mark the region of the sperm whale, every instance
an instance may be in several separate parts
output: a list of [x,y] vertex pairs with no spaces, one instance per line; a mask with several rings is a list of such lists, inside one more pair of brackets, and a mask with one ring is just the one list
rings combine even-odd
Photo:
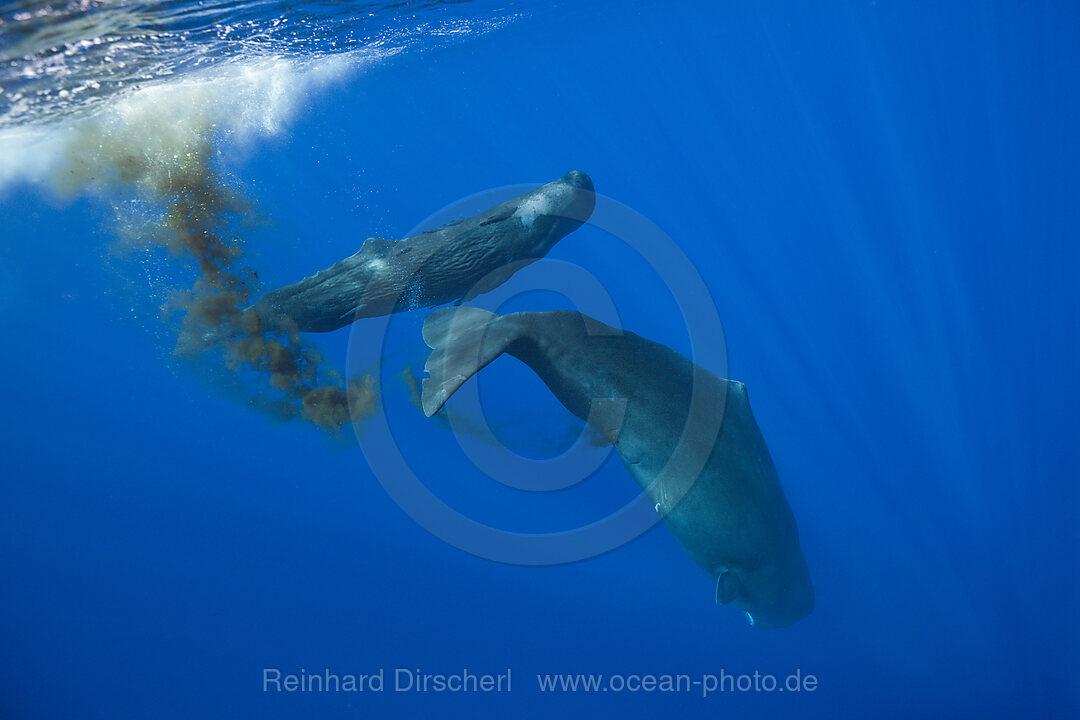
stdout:
[[263,294],[253,308],[262,317],[288,317],[300,331],[322,332],[336,330],[358,319],[461,300],[466,301],[501,284],[523,266],[544,256],[557,242],[588,220],[596,204],[592,181],[585,172],[571,171],[561,178],[501,204],[485,212],[412,237],[396,240],[369,237],[355,254],[303,280]]
[[588,422],[612,443],[627,468],[688,554],[715,581],[716,603],[739,607],[758,628],[788,626],[813,611],[814,593],[792,513],[742,383],[719,378],[668,347],[606,325],[577,312],[526,312],[499,316],[475,307],[437,309],[424,321],[423,338],[432,350],[425,367],[430,377],[423,379],[422,406],[429,417],[470,377],[505,352],[529,365],[569,411]]

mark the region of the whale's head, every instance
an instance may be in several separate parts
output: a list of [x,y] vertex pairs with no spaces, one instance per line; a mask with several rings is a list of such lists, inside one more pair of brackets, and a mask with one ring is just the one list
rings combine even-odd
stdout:
[[800,549],[796,546],[792,551],[777,559],[752,568],[735,568],[719,571],[717,581],[717,603],[729,602],[743,611],[752,625],[761,628],[776,628],[790,625],[811,613],[816,602],[810,576]]
[[535,253],[540,254],[546,253],[554,244],[587,221],[595,206],[595,195],[592,180],[586,173],[574,170],[555,181],[548,183],[518,199],[513,217],[521,222],[529,231],[529,236],[536,240]]

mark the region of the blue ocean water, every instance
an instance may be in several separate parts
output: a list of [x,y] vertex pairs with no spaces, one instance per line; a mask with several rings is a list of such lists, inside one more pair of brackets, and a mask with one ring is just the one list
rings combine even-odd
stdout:
[[[649,3],[634,1],[557,3],[160,3],[0,3],[0,314],[7,337],[0,370],[6,381],[0,514],[0,717],[596,717],[1074,716],[1080,708],[1077,449],[1078,211],[1080,15],[1070,3]],[[369,430],[329,437],[306,422],[272,417],[243,401],[251,378],[176,357],[177,317],[160,309],[194,274],[151,240],[161,221],[157,175],[196,168],[248,203],[226,225],[264,289],[290,283],[356,251],[365,237],[402,238],[475,194],[587,170],[600,194],[630,208],[673,240],[711,292],[724,337],[692,337],[679,298],[693,278],[664,278],[653,263],[601,227],[585,227],[558,243],[549,257],[592,274],[613,300],[624,327],[688,353],[726,345],[701,363],[746,385],[796,518],[818,600],[813,614],[788,628],[762,631],[713,601],[714,588],[662,524],[618,549],[574,563],[540,567],[492,562],[443,542],[399,507]],[[632,501],[637,488],[616,458],[575,487],[541,494],[509,489],[477,469],[445,424],[425,418],[411,401],[406,369],[419,378],[426,354],[420,310],[310,338],[330,367],[360,371],[376,347],[382,408],[397,449],[430,491],[473,520],[523,534],[575,529]],[[582,430],[524,365],[502,357],[475,379],[496,439],[525,458],[557,458]],[[611,677],[754,675],[815,677],[813,690],[634,691],[611,684]],[[512,674],[510,692],[395,692],[395,671]],[[278,691],[264,682],[268,668],[291,674],[386,674],[383,692]],[[605,690],[543,692],[537,675],[603,675]],[[513,299],[505,309],[565,309],[570,301],[542,288]]]

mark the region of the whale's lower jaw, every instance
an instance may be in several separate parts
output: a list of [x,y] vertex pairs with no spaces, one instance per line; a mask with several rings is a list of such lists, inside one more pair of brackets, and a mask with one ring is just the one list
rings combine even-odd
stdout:
[[531,229],[539,217],[549,215],[553,209],[553,203],[552,199],[543,195],[537,195],[522,202],[515,211],[513,217],[522,222],[526,229]]

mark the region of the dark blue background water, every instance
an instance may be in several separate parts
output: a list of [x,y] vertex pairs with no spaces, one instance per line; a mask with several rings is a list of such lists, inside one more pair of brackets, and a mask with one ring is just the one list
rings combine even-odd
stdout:
[[[272,221],[248,239],[266,285],[290,282],[352,252],[366,235],[400,237],[437,209],[477,190],[587,170],[599,191],[634,208],[675,238],[709,284],[724,321],[731,377],[745,382],[795,512],[819,599],[814,614],[789,629],[762,632],[712,601],[712,586],[662,526],[613,553],[565,567],[527,568],[495,564],[460,552],[424,532],[389,499],[352,443],[342,450],[307,426],[274,423],[229,400],[200,376],[168,361],[168,341],[139,291],[108,256],[105,211],[87,200],[60,207],[28,187],[0,197],[5,457],[0,503],[0,717],[140,717],[687,716],[1072,716],[1078,709],[1077,451],[1078,209],[1080,17],[1070,3],[794,3],[584,3],[538,11],[500,31],[443,49],[404,54],[311,101],[288,134],[231,168]],[[586,488],[513,502],[466,463],[450,433],[419,417],[391,377],[385,396],[419,475],[487,521],[527,530],[573,527],[611,509],[603,494]],[[359,672],[396,667],[514,673],[514,692],[504,695],[263,693],[262,669]],[[588,228],[562,242],[551,255],[594,270],[619,301],[627,328],[686,349],[674,303],[639,258]],[[799,668],[820,678],[813,693],[539,694],[536,673],[773,673],[783,676]],[[515,424],[502,432],[524,452],[552,454],[577,426],[521,365],[503,358],[480,378],[494,415]],[[423,363],[418,316],[403,319],[390,372]],[[633,481],[610,462],[594,482],[630,498]],[[317,338],[330,360],[344,366],[349,330]]]

